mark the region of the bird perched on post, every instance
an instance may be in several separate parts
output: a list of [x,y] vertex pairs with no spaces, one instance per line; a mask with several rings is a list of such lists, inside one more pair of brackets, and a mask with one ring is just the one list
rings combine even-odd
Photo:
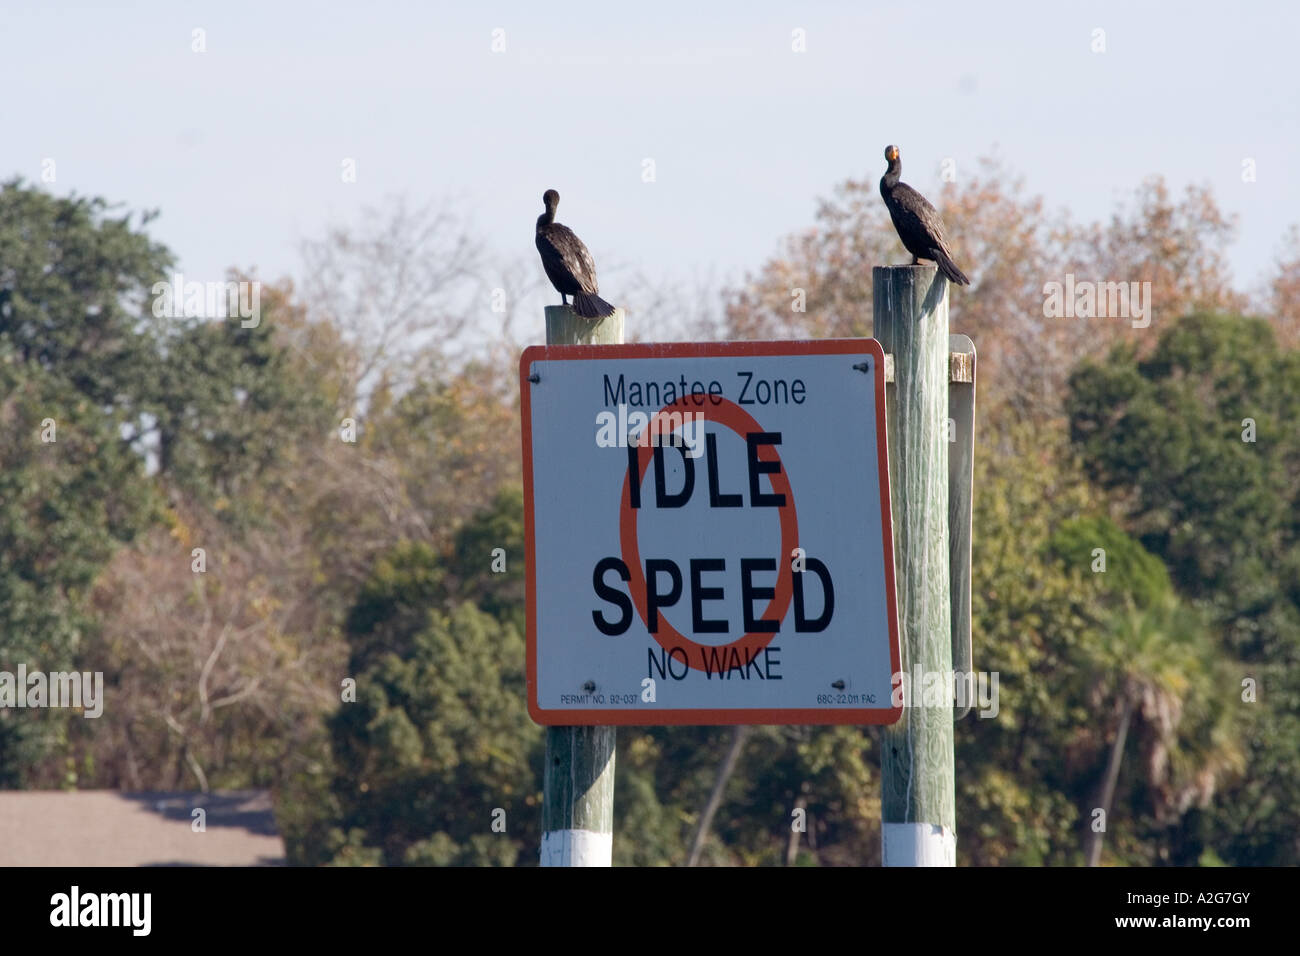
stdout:
[[942,273],[951,281],[959,285],[969,285],[969,279],[955,264],[944,234],[943,224],[937,210],[912,187],[899,181],[901,173],[900,153],[896,146],[890,144],[884,152],[889,167],[880,182],[880,191],[897,232],[904,246],[913,256],[912,265],[923,259],[934,261]]
[[568,305],[566,296],[573,295],[572,309],[580,316],[591,319],[601,319],[613,314],[615,308],[599,296],[594,263],[588,250],[579,238],[567,227],[554,221],[560,195],[553,189],[548,189],[543,196],[545,212],[537,218],[535,241],[546,273],[553,286],[562,294],[562,304]]

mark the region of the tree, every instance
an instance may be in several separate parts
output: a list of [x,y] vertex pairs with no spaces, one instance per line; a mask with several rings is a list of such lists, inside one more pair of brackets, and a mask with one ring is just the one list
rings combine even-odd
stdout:
[[[1096,803],[1108,828],[1114,826],[1113,801],[1131,726],[1135,724],[1143,752],[1142,773],[1157,824],[1184,813],[1194,803],[1204,807],[1211,798],[1222,775],[1242,768],[1242,749],[1233,724],[1233,714],[1222,691],[1224,680],[1203,616],[1168,592],[1161,598],[1140,608],[1133,603],[1110,621],[1094,661],[1080,661],[1081,671],[1097,676],[1089,694],[1100,712],[1117,720]],[[1098,865],[1107,828],[1089,826],[1085,840],[1087,864]]]
[[[120,436],[140,410],[135,385],[150,375],[141,308],[147,290],[170,259],[165,249],[149,240],[128,214],[114,218],[103,199],[55,198],[16,180],[0,185],[0,657],[9,667],[22,663],[34,670],[87,670],[86,643],[95,623],[87,603],[94,580],[116,549],[147,527],[157,508],[139,460]],[[68,712],[0,709],[0,780],[9,786],[29,782],[42,759],[67,746]],[[53,771],[56,785],[69,783],[69,773],[62,766]]]
[[1161,561],[1147,551],[1108,517],[1094,514],[1065,520],[1052,534],[1050,544],[1051,553],[1066,566],[1077,570],[1088,569],[1094,574],[1104,574],[1108,576],[1098,582],[1111,585],[1102,590],[1120,599],[1109,602],[1114,610],[1124,610],[1129,601],[1141,608],[1150,607],[1165,599],[1173,590],[1167,569]]
[[[297,348],[296,335],[305,323],[300,307],[293,303],[291,286],[266,284],[261,291],[259,323],[247,329],[239,318],[177,320],[159,338],[155,372],[141,400],[150,420],[131,437],[140,448],[151,442],[156,452],[159,480],[172,496],[199,503],[234,524],[263,520],[283,490],[273,484],[294,472],[293,462],[329,439],[337,422],[329,377],[320,375],[310,357]],[[254,278],[232,271],[230,281],[257,282]]]
[[358,228],[333,226],[324,239],[306,241],[301,248],[305,268],[304,297],[312,313],[333,326],[353,348],[341,398],[346,407],[355,412],[382,378],[404,390],[413,380],[408,363],[432,346],[442,355],[453,350],[456,338],[476,309],[488,301],[482,280],[487,260],[480,243],[469,234],[451,204],[416,206],[394,196],[377,208],[365,209]]
[[[974,177],[929,193],[940,209],[960,263],[972,277],[974,285],[951,295],[951,327],[974,337],[981,354],[981,403],[1011,402],[1020,411],[1053,414],[1069,360],[1069,330],[1061,323],[1043,319],[1043,277],[1059,271],[1059,247],[1052,244],[1053,233],[1066,229],[1045,213],[1042,198],[1025,196],[1023,183],[996,160],[985,159]],[[872,267],[911,261],[897,238],[878,190],[878,176],[842,183],[816,210],[816,226],[784,242],[781,253],[730,297],[727,309],[727,337],[813,337],[870,335],[872,313]]]
[[1009,428],[976,457],[972,573],[972,618],[975,669],[998,676],[997,711],[981,717],[981,707],[955,727],[956,792],[961,862],[971,865],[1065,865],[1078,862],[1077,822],[1083,809],[1078,771],[1069,755],[1076,737],[1095,722],[1073,674],[1080,649],[1097,644],[1106,614],[1103,581],[1115,579],[1091,572],[1091,548],[1062,547],[1061,529],[1096,510],[1100,502],[1075,471],[1074,462],[1060,434],[1025,423]]
[[[1132,193],[1130,202],[1116,209],[1108,223],[1073,229],[1067,241],[1068,264],[1080,280],[1150,282],[1152,328],[1163,331],[1183,316],[1197,312],[1236,312],[1244,307],[1246,298],[1233,289],[1225,250],[1236,234],[1236,219],[1220,209],[1209,186],[1188,185],[1180,199],[1175,200],[1162,176],[1152,176],[1142,181]],[[1118,322],[1111,337],[1149,343],[1152,338],[1148,330],[1135,330],[1130,323]]]
[[503,486],[489,505],[459,530],[454,539],[449,566],[453,569],[450,588],[464,599],[473,601],[484,611],[501,621],[511,623],[521,635],[526,629],[525,560],[522,489],[516,485]]
[[439,361],[422,374],[420,382],[390,404],[378,404],[366,419],[365,434],[358,450],[382,469],[385,491],[405,530],[404,536],[445,544],[458,527],[488,505],[501,486],[521,481],[517,380],[500,365],[474,361],[454,371]]
[[[1218,657],[1237,663],[1233,679],[1220,682],[1217,693],[1239,713],[1239,744],[1246,752],[1246,772],[1224,790],[1170,855],[1194,859],[1208,840],[1221,859],[1237,864],[1294,863],[1298,853],[1291,836],[1300,824],[1300,717],[1300,586],[1300,436],[1292,424],[1300,418],[1300,353],[1279,350],[1266,321],[1198,314],[1167,328],[1149,356],[1140,361],[1131,349],[1116,350],[1105,364],[1087,363],[1072,377],[1068,407],[1072,439],[1096,482],[1113,494],[1122,524],[1165,563],[1178,590],[1205,609],[1219,635]],[[1268,689],[1256,695],[1242,686]]]
[[1290,425],[1300,411],[1300,360],[1295,352],[1278,352],[1268,324],[1261,320],[1202,315],[1187,318],[1163,334],[1151,357],[1139,362],[1131,350],[1116,351],[1106,365],[1086,364],[1073,376],[1068,406],[1072,439],[1082,452],[1089,472],[1105,489],[1121,494],[1118,503],[1125,521],[1148,550],[1165,560],[1178,586],[1194,594],[1210,593],[1225,610],[1252,612],[1233,621],[1232,640],[1239,651],[1263,651],[1269,615],[1285,613],[1291,594],[1278,572],[1290,567],[1300,535],[1295,506],[1300,502],[1300,437]]
[[[1154,313],[1161,324],[1193,308],[1239,307],[1242,298],[1233,292],[1222,248],[1233,237],[1234,222],[1219,209],[1208,189],[1193,186],[1177,201],[1159,177],[1144,181],[1106,223],[1077,223],[1064,214],[1049,215],[1041,197],[1027,195],[1023,180],[997,159],[985,158],[971,177],[928,191],[946,222],[959,264],[972,276],[973,284],[950,295],[951,327],[972,337],[980,353],[981,416],[1006,404],[1017,416],[1045,423],[1058,415],[1069,372],[1095,345],[1098,333],[1113,341],[1151,339],[1122,319],[1071,319],[1046,316],[1046,281],[1064,282],[1067,272],[1087,281],[1151,281]],[[897,239],[879,194],[876,176],[845,181],[817,207],[815,226],[783,242],[781,251],[728,297],[725,334],[729,338],[858,336],[870,334],[872,267],[909,261]]]
[[155,213],[113,215],[115,208],[102,198],[58,198],[15,179],[0,185],[0,339],[12,348],[15,361],[53,373],[100,409],[112,408],[128,421],[137,410],[133,403],[139,384],[150,379],[150,310],[146,308],[153,286],[173,263],[170,252],[143,232]]
[[[350,678],[356,682],[355,702],[346,697],[330,721],[335,778],[323,805],[297,819],[297,858],[304,862],[423,864],[513,863],[531,860],[539,841],[541,732],[527,717],[524,692],[524,644],[516,624],[523,621],[522,583],[524,575],[522,495],[517,488],[505,488],[489,507],[464,524],[440,550],[425,542],[402,541],[377,559],[346,618]],[[493,571],[496,547],[507,555],[503,570]]]
[[[526,714],[523,668],[524,642],[515,629],[468,604],[438,602],[442,573],[434,556],[426,547],[403,547],[381,563],[348,625],[357,702],[343,704],[331,723],[338,774],[333,788],[341,814],[331,840],[346,862],[358,845],[379,848],[383,863],[453,865],[520,863],[539,842],[541,732]],[[497,819],[504,820],[503,831],[492,828]]]
[[1265,305],[1265,313],[1272,323],[1278,340],[1283,346],[1293,349],[1300,347],[1300,225],[1293,225],[1284,238],[1282,249],[1275,264],[1276,270],[1269,284]]

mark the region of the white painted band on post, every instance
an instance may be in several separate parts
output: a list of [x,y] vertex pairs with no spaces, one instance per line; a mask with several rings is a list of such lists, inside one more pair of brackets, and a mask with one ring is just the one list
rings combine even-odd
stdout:
[[922,823],[896,823],[884,822],[883,827],[883,866],[956,866],[955,841],[955,832],[939,825]]
[[557,831],[549,831],[543,834],[540,853],[540,866],[569,867],[612,867],[612,833],[603,833],[582,829],[566,829]]

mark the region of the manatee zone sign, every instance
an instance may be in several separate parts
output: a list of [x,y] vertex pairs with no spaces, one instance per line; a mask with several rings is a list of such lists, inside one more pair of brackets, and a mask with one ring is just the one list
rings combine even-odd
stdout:
[[526,348],[521,360],[527,587],[527,676],[529,713],[540,724],[890,724],[902,714],[890,695],[900,663],[885,425],[883,351],[873,339]]

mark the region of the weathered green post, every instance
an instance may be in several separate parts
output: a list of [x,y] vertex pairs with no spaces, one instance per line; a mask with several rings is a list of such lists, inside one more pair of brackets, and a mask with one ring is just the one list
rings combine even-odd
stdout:
[[[613,726],[590,726],[582,727],[547,727],[546,737],[540,866],[611,866],[612,858],[613,797],[616,735]],[[624,310],[618,309],[606,319],[590,320],[577,316],[568,306],[547,306],[545,312],[547,345],[622,344],[624,340]]]
[[882,825],[883,863],[887,866],[955,866],[955,829],[951,603],[949,569],[947,428],[949,381],[948,283],[932,265],[873,267],[874,336],[892,359],[893,383],[886,386],[890,484],[905,708],[900,721],[884,729],[882,764]]

